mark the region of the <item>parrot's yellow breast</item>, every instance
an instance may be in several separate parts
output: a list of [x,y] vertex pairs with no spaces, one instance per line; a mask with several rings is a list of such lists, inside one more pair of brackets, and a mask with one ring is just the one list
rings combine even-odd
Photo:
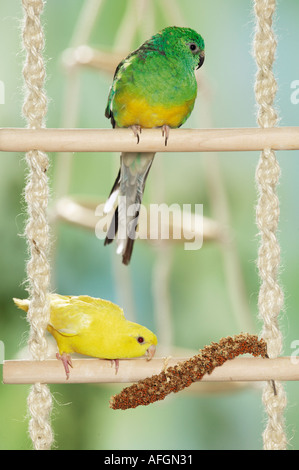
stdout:
[[113,108],[117,110],[115,117],[118,127],[128,127],[136,125],[146,128],[162,127],[164,125],[174,128],[178,127],[187,119],[193,108],[195,99],[191,99],[179,105],[174,105],[166,106],[162,104],[149,104],[145,98],[131,96],[133,95],[127,92],[123,92],[116,95],[114,98]]

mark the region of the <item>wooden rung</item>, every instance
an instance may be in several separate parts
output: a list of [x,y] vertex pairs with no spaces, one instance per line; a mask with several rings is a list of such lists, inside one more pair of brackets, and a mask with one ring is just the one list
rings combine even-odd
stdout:
[[26,152],[33,149],[37,149],[49,152],[117,152],[124,151],[135,152],[206,152],[259,151],[269,147],[275,150],[299,150],[299,127],[283,127],[281,128],[265,128],[203,129],[171,129],[167,146],[166,147],[160,129],[143,129],[139,144],[130,129],[44,129],[0,128],[0,151],[17,152]]
[[87,45],[81,45],[74,48],[69,48],[63,51],[62,58],[62,63],[66,69],[71,69],[78,66],[82,66],[94,68],[107,72],[113,75],[117,66],[123,59],[126,54],[117,53],[113,51],[101,50],[95,49]]
[[[88,358],[86,359],[73,359],[73,367],[70,373],[70,378],[66,381],[66,376],[61,362],[56,359],[51,359],[43,361],[15,360],[4,361],[3,368],[3,383],[8,384],[57,383],[132,383],[161,372],[165,365],[165,358],[153,358],[150,362],[143,358],[120,360],[118,373],[115,375],[115,369],[110,360]],[[224,363],[221,367],[216,367],[212,373],[203,377],[201,382],[231,382],[264,381],[268,380],[291,381],[299,381],[299,359],[292,357],[281,357],[274,359],[269,359],[246,357],[239,357]],[[170,358],[167,362],[167,367],[172,366],[189,358]]]

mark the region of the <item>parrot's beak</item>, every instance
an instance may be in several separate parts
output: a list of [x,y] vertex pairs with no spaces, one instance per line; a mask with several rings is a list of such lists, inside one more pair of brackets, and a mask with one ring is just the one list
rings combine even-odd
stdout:
[[152,345],[147,349],[146,353],[147,359],[148,361],[152,359],[154,357],[156,350],[156,346],[154,345]]
[[203,65],[205,57],[205,55],[204,51],[201,51],[200,55],[199,56],[199,61],[197,69],[198,69]]

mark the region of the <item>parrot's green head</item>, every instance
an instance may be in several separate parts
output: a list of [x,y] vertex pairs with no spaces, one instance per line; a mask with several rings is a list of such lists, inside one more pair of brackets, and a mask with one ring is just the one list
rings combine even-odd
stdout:
[[204,51],[205,47],[204,40],[197,32],[189,28],[170,26],[165,28],[153,37],[151,41],[155,42],[156,41],[163,44],[163,50],[166,56],[175,57],[185,62],[194,69],[201,67],[204,61],[205,55]]

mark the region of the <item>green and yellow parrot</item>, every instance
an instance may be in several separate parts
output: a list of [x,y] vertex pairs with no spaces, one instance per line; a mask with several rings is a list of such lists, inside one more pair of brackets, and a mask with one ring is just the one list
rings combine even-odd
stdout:
[[[197,83],[194,71],[204,63],[204,40],[198,33],[189,28],[177,27],[173,26],[163,29],[148,40],[121,62],[116,69],[112,85],[110,89],[105,116],[110,119],[113,127],[126,128],[131,127],[139,143],[141,128],[162,128],[162,133],[165,138],[165,146],[169,135],[169,128],[179,128],[185,122],[192,112],[197,93]],[[136,227],[146,180],[154,158],[155,153],[138,153],[122,152],[120,159],[120,169],[104,209],[105,214],[110,212],[118,198],[118,204],[105,240],[105,245],[113,241],[117,233],[117,253],[122,254],[122,260],[125,265],[129,264],[136,235]]]

